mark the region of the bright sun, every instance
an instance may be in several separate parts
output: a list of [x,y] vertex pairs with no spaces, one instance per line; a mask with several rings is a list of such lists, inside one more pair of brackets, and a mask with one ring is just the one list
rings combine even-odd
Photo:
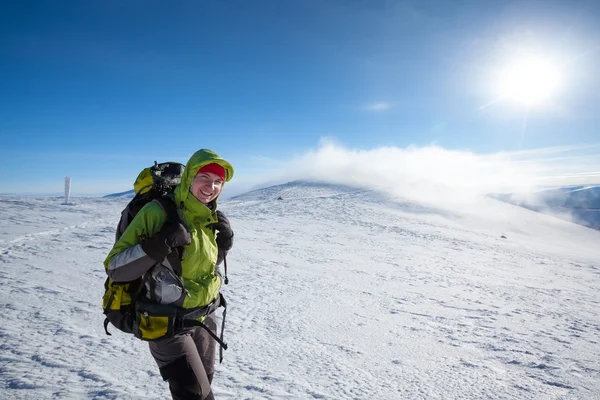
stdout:
[[559,68],[549,61],[539,57],[529,56],[529,57],[518,60],[500,72],[497,82],[497,89],[499,96],[503,99],[510,100],[528,107],[541,105],[549,100],[557,93],[561,86],[561,74]]

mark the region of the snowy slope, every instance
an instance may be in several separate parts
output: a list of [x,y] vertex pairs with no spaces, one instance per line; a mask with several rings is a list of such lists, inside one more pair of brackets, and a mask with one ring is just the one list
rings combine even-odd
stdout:
[[[223,289],[230,303],[225,336],[230,346],[213,384],[218,398],[245,399],[370,399],[591,399],[600,398],[600,308],[600,232],[491,199],[483,199],[451,210],[395,198],[377,192],[338,186],[298,182],[256,191],[220,203],[236,229],[236,242],[228,260],[230,285]],[[103,334],[101,300],[104,273],[101,263],[111,246],[117,217],[128,198],[74,199],[72,206],[62,206],[59,199],[0,198],[0,213],[4,222],[0,228],[0,304],[4,317],[0,332],[0,398],[95,398],[99,399],[168,398],[168,386],[162,381],[145,345],[113,329],[113,337]]]

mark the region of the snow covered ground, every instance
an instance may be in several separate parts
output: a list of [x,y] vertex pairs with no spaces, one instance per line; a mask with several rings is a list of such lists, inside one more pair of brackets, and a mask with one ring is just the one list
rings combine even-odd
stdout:
[[[492,199],[481,199],[461,207],[438,207],[391,197],[377,192],[332,185],[297,183],[264,189],[221,202],[236,231],[236,242],[228,260],[230,283],[223,290],[230,304],[225,337],[230,346],[218,368],[213,387],[219,399],[600,399],[600,232]],[[62,199],[0,197],[0,306],[2,313],[0,332],[0,399],[164,399],[170,397],[145,344],[112,328],[113,337],[104,334],[101,304],[105,274],[102,263],[114,240],[114,227],[128,198],[74,198],[71,205],[62,205]]]

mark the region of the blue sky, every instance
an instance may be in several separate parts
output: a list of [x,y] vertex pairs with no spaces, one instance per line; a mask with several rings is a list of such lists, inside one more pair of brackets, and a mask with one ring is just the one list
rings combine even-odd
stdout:
[[[464,154],[485,163],[489,156],[526,164],[536,163],[536,176],[557,183],[600,183],[600,75],[600,3],[593,1],[254,1],[102,1],[3,1],[0,17],[0,88],[0,153],[7,170],[0,186],[0,193],[60,193],[65,175],[73,178],[73,194],[111,193],[130,189],[137,173],[155,160],[184,162],[198,148],[211,148],[235,164],[238,190],[266,181],[297,175],[299,163],[314,161],[314,154],[327,161],[311,174],[326,173],[339,165],[339,160],[361,154],[363,164],[388,165],[409,153],[432,167],[431,176],[439,177],[437,170],[465,170],[448,167],[465,161]],[[537,54],[560,66],[561,87],[542,106],[530,107],[499,97],[493,86],[504,64],[527,54]],[[524,174],[498,165],[503,171],[512,170],[516,181]],[[330,159],[332,145],[340,159]],[[417,163],[410,167],[421,171],[424,166]],[[396,150],[382,153],[382,147]]]

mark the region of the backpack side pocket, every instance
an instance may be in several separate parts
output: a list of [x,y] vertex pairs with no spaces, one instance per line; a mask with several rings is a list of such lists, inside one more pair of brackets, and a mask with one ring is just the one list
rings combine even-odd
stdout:
[[175,332],[175,325],[177,317],[177,308],[169,305],[150,303],[138,300],[135,309],[135,318],[133,326],[133,332],[136,337],[142,340],[149,341],[157,340],[173,336]]
[[[106,316],[106,320],[118,329],[126,333],[133,333],[133,314],[131,304],[131,295],[129,292],[129,284],[115,284],[114,282],[110,284],[103,297],[103,303],[104,313]],[[105,330],[108,324],[105,321]]]

